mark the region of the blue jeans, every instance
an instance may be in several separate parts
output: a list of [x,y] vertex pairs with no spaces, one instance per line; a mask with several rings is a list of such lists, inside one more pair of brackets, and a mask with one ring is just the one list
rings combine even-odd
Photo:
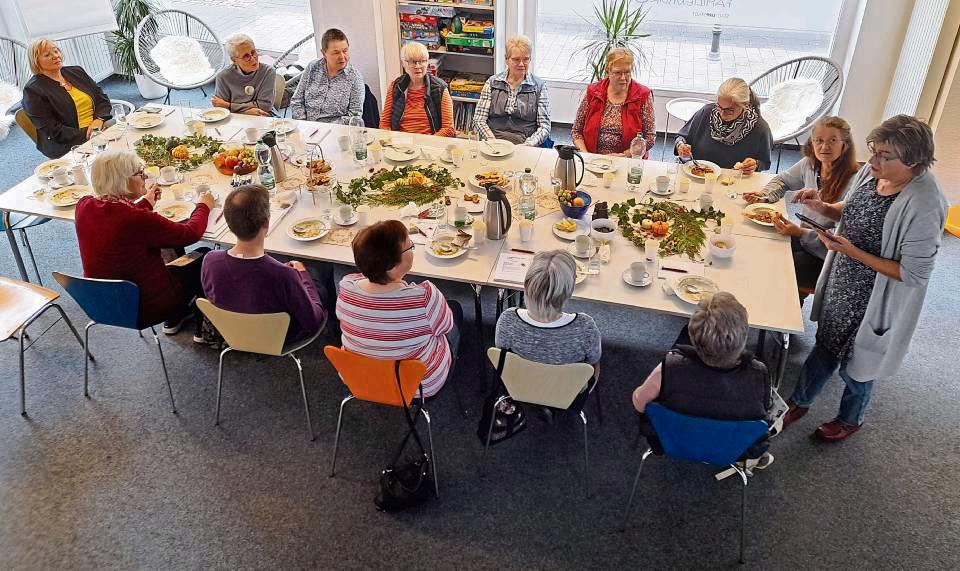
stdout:
[[858,381],[849,376],[846,371],[846,358],[839,360],[816,344],[802,366],[798,381],[791,398],[799,407],[809,407],[839,367],[839,374],[845,385],[837,418],[846,423],[860,426],[863,422],[864,414],[871,397],[874,381]]

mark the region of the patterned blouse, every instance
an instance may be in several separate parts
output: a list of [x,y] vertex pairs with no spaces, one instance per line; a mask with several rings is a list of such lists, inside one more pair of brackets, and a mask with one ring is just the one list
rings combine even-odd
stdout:
[[362,116],[365,94],[364,81],[359,71],[350,64],[332,78],[328,77],[325,59],[318,59],[309,63],[302,74],[290,104],[293,119],[336,123],[341,122],[342,117],[353,115]]
[[[626,150],[622,145],[622,124],[621,115],[623,104],[613,104],[608,102],[601,118],[597,149],[598,154],[620,153],[629,150],[629,141]],[[646,147],[648,151],[654,147],[656,136],[653,97],[649,97],[641,109],[643,130],[646,134]],[[572,136],[574,140],[583,138],[583,130],[589,105],[588,98],[584,97],[581,102],[572,128]]]
[[[838,359],[842,358],[852,349],[854,339],[865,314],[872,292],[877,272],[863,263],[846,256],[838,255],[828,278],[824,299],[824,312],[820,319],[816,336],[817,344]],[[871,178],[848,196],[843,207],[842,218],[844,225],[843,235],[855,246],[871,254],[880,256],[884,221],[890,207],[899,195],[883,196],[876,192],[877,179]]]

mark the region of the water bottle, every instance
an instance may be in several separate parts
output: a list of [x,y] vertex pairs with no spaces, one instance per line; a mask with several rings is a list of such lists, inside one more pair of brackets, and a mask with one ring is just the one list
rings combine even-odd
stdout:
[[270,192],[272,197],[276,184],[276,179],[271,164],[271,156],[270,147],[265,144],[262,139],[257,142],[254,150],[255,156],[259,164],[258,173],[259,183]]
[[627,180],[628,184],[628,190],[632,192],[637,192],[641,190],[641,185],[643,176],[644,164],[643,157],[646,151],[646,143],[641,133],[638,133],[631,143],[630,148],[632,157],[630,163]]
[[366,128],[361,117],[355,114],[347,121],[350,128],[350,137],[351,149],[353,153],[355,162],[359,165],[364,165],[368,157],[368,153],[366,143]]
[[536,216],[536,195],[538,184],[537,175],[533,175],[530,168],[526,168],[520,178],[520,186],[521,196],[519,204],[519,208],[522,218],[529,220],[535,220]]

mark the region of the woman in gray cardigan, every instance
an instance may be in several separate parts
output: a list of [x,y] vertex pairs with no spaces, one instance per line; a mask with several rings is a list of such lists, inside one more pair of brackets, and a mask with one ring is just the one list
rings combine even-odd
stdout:
[[784,428],[806,414],[810,406],[837,369],[845,385],[838,416],[816,429],[815,436],[826,441],[840,441],[860,429],[875,380],[893,376],[901,365],[918,320],[940,243],[948,205],[936,180],[928,169],[935,159],[933,135],[929,126],[914,117],[899,115],[886,120],[866,137],[870,152],[869,164],[859,171],[843,204],[830,205],[818,199],[816,190],[799,191],[793,200],[840,222],[836,234],[818,231],[820,239],[829,251],[818,284],[810,318],[818,322],[817,343],[802,367],[784,423]]
[[[802,150],[804,158],[788,170],[777,175],[766,184],[761,191],[744,193],[744,199],[749,203],[764,202],[771,203],[781,200],[786,192],[807,189],[817,189],[821,201],[832,204],[842,201],[847,192],[851,180],[859,169],[850,126],[844,119],[834,116],[827,116],[818,121]],[[795,271],[801,302],[815,286],[827,254],[827,249],[820,241],[815,231],[806,223],[797,225],[783,218],[778,218],[774,222],[777,233],[790,237]],[[829,229],[836,225],[836,220],[805,207],[802,213]]]

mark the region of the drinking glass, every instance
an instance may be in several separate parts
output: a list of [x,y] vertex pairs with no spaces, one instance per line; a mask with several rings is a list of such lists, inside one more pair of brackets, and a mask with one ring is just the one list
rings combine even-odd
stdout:
[[479,154],[479,132],[474,128],[472,128],[467,131],[468,147],[468,156],[469,160],[474,161],[476,160]]
[[99,154],[105,151],[108,147],[108,142],[105,136],[103,136],[101,130],[96,128],[91,131],[90,143],[95,153]]

